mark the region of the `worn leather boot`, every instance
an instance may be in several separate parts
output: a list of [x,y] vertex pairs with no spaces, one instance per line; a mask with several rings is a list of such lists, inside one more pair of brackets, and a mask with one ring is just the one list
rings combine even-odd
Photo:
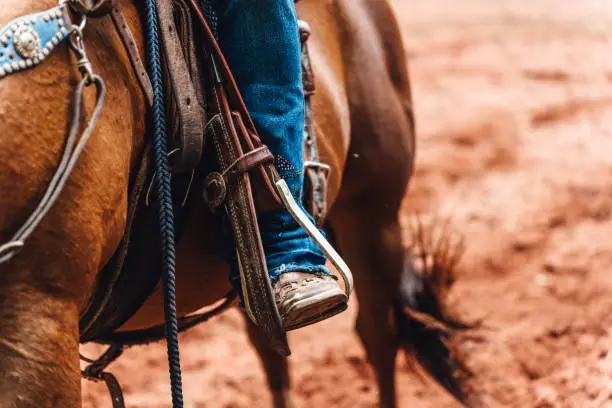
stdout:
[[340,287],[335,277],[324,274],[317,274],[297,272],[288,272],[280,275],[277,281],[273,283],[274,293],[278,309],[286,331],[293,330],[313,324],[326,319],[344,311],[347,307],[348,297]]

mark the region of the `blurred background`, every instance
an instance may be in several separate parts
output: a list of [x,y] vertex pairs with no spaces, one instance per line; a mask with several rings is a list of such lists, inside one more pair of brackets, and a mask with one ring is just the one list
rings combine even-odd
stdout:
[[[608,0],[392,0],[402,29],[411,71],[417,123],[417,171],[405,202],[406,217],[417,212],[452,217],[454,230],[465,237],[466,252],[457,270],[457,280],[449,294],[449,305],[463,320],[479,326],[460,341],[460,349],[474,375],[470,385],[482,395],[486,407],[612,407],[612,145],[612,3]],[[189,407],[263,407],[271,405],[263,370],[247,339],[240,316],[234,310],[181,337],[185,396]],[[291,360],[294,389],[301,407],[373,407],[377,399],[375,380],[353,328],[356,304],[348,313],[289,336],[294,355]],[[169,388],[164,344],[130,350],[110,368],[124,386],[128,407],[168,407]],[[428,381],[419,377],[402,354],[398,364],[399,403],[401,407],[448,408],[459,405]],[[84,407],[111,407],[105,385],[84,383]]]

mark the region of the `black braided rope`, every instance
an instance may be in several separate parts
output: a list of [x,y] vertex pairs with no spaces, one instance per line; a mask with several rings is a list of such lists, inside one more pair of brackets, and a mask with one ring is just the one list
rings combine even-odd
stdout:
[[218,34],[217,30],[218,26],[218,21],[217,6],[220,0],[198,0],[198,3],[204,16],[206,19],[216,39],[218,39]]
[[164,285],[164,305],[167,347],[172,396],[172,403],[174,408],[183,408],[182,387],[176,307],[175,278],[175,242],[173,205],[171,193],[170,171],[168,159],[162,64],[160,52],[157,12],[155,0],[145,0],[146,16],[145,17],[149,71],[154,94],[152,110],[153,128],[153,146],[155,167],[157,176],[156,185],[156,197],[160,226],[161,254],[161,263]]

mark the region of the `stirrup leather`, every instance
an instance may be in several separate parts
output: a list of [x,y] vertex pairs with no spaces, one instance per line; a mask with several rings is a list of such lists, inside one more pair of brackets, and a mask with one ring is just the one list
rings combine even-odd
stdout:
[[209,61],[211,70],[207,111],[209,120],[206,129],[207,138],[211,139],[219,166],[218,172],[211,174],[205,182],[205,197],[212,207],[222,207],[231,225],[235,240],[243,292],[243,302],[249,317],[266,335],[272,348],[286,356],[290,354],[284,327],[273,294],[257,220],[257,211],[265,212],[285,207],[321,248],[338,270],[344,280],[347,296],[352,292],[353,280],[347,265],[292,198],[286,184],[277,174],[270,151],[262,144],[229,68],[196,0],[188,0],[205,31],[203,45]]

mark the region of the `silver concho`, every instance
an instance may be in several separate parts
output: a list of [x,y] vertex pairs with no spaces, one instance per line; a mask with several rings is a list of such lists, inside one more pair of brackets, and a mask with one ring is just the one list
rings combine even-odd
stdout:
[[21,26],[15,33],[13,40],[13,42],[16,52],[23,58],[27,59],[36,57],[39,54],[41,46],[41,41],[39,36],[33,28],[26,26]]

